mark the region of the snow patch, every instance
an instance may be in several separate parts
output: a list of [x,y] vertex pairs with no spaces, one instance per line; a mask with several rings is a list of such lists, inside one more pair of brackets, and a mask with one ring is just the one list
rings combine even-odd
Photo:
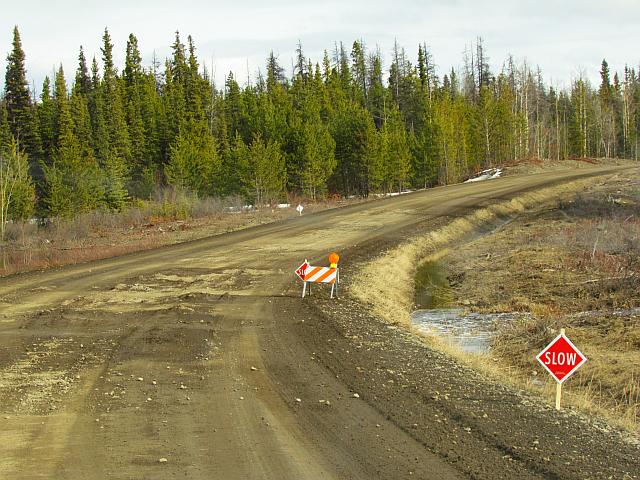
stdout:
[[253,209],[253,206],[251,205],[245,205],[241,207],[231,206],[227,207],[227,210],[231,212],[236,213],[240,211],[244,210],[244,211]]
[[463,183],[468,183],[481,181],[498,178],[502,175],[502,169],[498,168],[493,168],[489,169],[480,172],[478,176],[468,179]]
[[400,192],[396,192],[382,193],[373,194],[371,195],[378,198],[387,197],[393,197],[414,192],[411,190],[405,190]]

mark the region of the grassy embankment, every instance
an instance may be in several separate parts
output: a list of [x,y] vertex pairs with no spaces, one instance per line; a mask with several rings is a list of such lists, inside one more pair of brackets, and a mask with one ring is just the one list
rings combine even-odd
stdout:
[[[387,321],[410,327],[410,314],[414,307],[414,281],[416,266],[426,261],[438,260],[459,283],[454,289],[453,305],[464,305],[476,311],[526,312],[531,314],[498,330],[490,355],[466,354],[430,336],[428,342],[502,382],[540,394],[549,402],[553,401],[554,384],[535,360],[535,356],[563,327],[590,360],[567,384],[565,399],[567,404],[587,412],[598,414],[631,431],[637,431],[640,401],[640,314],[611,314],[613,309],[640,307],[640,176],[632,172],[619,181],[602,183],[602,179],[583,180],[526,194],[511,201],[480,210],[424,237],[408,242],[363,267],[357,284],[351,285],[351,293],[371,306],[375,314]],[[520,216],[518,220],[492,234],[470,240],[480,227],[497,226],[506,218]],[[461,248],[447,249],[452,244],[460,243],[467,240]],[[539,212],[533,220],[530,215],[529,210]]]

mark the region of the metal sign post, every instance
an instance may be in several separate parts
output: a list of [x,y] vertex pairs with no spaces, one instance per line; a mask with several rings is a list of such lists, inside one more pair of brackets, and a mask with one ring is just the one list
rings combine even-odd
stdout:
[[338,296],[339,276],[339,269],[336,268],[336,280],[332,285],[331,291],[330,298],[334,299],[334,289],[335,291],[335,295],[336,299]]
[[305,261],[296,269],[294,273],[303,281],[303,288],[302,297],[304,298],[306,293],[307,283],[305,280],[305,274],[309,266],[307,259],[305,259]]

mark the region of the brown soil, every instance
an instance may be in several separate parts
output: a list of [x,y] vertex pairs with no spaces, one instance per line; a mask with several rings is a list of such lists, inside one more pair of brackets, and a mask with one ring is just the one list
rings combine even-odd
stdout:
[[320,263],[332,249],[341,252],[344,280],[364,261],[412,236],[446,223],[481,204],[503,200],[527,190],[591,175],[612,174],[614,170],[586,169],[582,172],[560,172],[449,187],[305,216],[191,242],[86,264],[3,278],[0,288],[0,472],[11,479],[196,478],[344,479],[399,478],[639,478],[639,449],[605,425],[589,422],[571,412],[556,413],[537,400],[484,379],[402,331],[367,315],[363,307],[346,298],[329,303],[326,289],[314,289],[313,296],[303,300],[292,272],[304,257]]

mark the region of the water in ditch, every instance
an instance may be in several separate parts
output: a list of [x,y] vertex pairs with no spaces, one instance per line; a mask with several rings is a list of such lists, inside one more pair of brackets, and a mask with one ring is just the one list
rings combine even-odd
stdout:
[[416,273],[415,282],[416,287],[415,302],[418,309],[412,313],[412,324],[418,330],[424,333],[437,336],[447,343],[467,352],[478,353],[485,353],[489,351],[491,342],[497,326],[514,318],[512,314],[503,313],[493,314],[484,314],[469,312],[465,309],[452,307],[454,297],[453,291],[444,268],[439,262],[429,261],[419,266]]

